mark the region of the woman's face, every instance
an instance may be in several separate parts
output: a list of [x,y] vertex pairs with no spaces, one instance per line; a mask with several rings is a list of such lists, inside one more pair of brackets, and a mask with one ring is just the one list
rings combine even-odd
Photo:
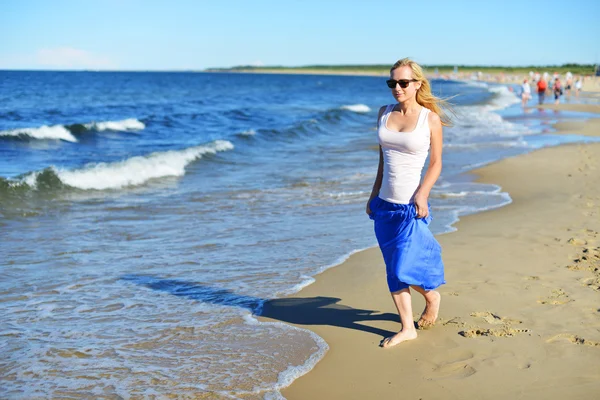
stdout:
[[[417,90],[421,87],[421,82],[410,82],[407,88],[401,88],[399,84],[396,84],[395,88],[390,89],[395,99],[399,102],[403,102],[415,97]],[[393,70],[390,74],[390,78],[397,81],[402,80],[413,80],[412,69],[408,66],[403,66]]]

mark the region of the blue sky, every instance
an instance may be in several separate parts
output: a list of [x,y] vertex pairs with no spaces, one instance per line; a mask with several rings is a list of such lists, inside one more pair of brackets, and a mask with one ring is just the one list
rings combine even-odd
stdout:
[[0,0],[0,69],[93,69],[160,70],[200,69],[241,65],[276,65],[295,66],[321,64],[390,64],[406,55],[424,64],[509,65],[534,65],[600,62],[600,0],[539,1],[535,0],[475,1],[438,1],[406,2],[402,1],[272,0],[163,0]]

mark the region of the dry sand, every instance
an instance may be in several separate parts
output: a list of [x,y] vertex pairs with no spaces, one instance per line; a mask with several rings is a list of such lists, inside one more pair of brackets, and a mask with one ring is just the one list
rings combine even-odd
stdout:
[[[443,297],[440,318],[433,329],[419,332],[419,339],[388,349],[378,348],[379,340],[400,330],[400,324],[386,285],[384,265],[378,247],[354,254],[344,263],[317,276],[316,282],[290,298],[270,301],[265,307],[265,315],[315,331],[331,348],[313,370],[282,391],[288,400],[301,399],[582,399],[600,398],[600,191],[600,144],[576,144],[544,149],[498,162],[475,171],[478,181],[498,184],[511,195],[514,203],[498,209],[461,218],[456,232],[437,236],[442,246],[448,283],[440,288]],[[559,128],[570,133],[599,135],[598,119],[594,122],[562,124]],[[421,296],[413,291],[413,308],[416,320],[424,305]]]

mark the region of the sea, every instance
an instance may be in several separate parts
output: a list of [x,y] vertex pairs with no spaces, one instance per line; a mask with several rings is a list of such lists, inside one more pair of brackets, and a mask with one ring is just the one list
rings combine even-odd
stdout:
[[[0,71],[0,355],[0,397],[8,399],[87,398],[159,398],[281,399],[280,390],[313,368],[329,348],[315,333],[279,322],[268,323],[257,321],[264,301],[294,294],[314,281],[315,275],[342,262],[353,253],[376,245],[372,223],[365,211],[379,161],[375,126],[379,107],[395,102],[382,77],[358,76],[169,72],[112,72]],[[594,140],[580,136],[552,134],[554,122],[587,117],[581,113],[560,112],[521,106],[516,86],[470,81],[432,79],[433,92],[453,103],[453,126],[444,129],[444,169],[431,194],[434,234],[447,234],[461,217],[510,204],[511,196],[496,185],[476,183],[469,171],[486,164],[547,146]]]

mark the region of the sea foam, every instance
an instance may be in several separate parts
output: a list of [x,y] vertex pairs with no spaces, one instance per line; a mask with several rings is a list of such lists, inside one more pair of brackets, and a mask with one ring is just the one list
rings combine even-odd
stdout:
[[40,140],[62,140],[75,143],[79,141],[72,133],[79,133],[83,131],[104,131],[108,130],[115,131],[128,131],[141,130],[145,128],[145,124],[135,118],[123,119],[125,120],[93,122],[82,124],[43,126],[31,128],[19,128],[10,130],[0,131],[0,136],[15,137],[27,137]]
[[120,131],[141,130],[145,128],[145,124],[142,122],[134,118],[117,121],[94,122],[83,125],[89,130],[102,131],[109,130],[116,131]]
[[353,105],[344,105],[339,108],[345,110],[346,110],[358,113],[367,113],[371,111],[370,107],[366,105],[362,104],[355,104]]
[[47,126],[45,125],[37,128],[21,128],[10,130],[0,131],[0,136],[10,136],[14,137],[25,136],[35,139],[48,140],[62,140],[70,142],[77,142],[77,140],[69,130],[65,128],[65,126],[61,125]]

